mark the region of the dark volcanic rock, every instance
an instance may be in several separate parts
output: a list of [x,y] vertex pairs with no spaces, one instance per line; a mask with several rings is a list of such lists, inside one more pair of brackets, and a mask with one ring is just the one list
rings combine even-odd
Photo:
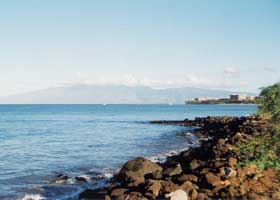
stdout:
[[54,181],[51,181],[51,183],[58,184],[63,184],[67,183],[67,181],[71,178],[69,176],[61,174],[59,174]]
[[149,193],[152,195],[148,195],[152,198],[155,199],[159,194],[161,187],[161,182],[157,180],[148,180],[145,187],[146,191],[146,194]]
[[138,157],[137,159],[131,160],[124,164],[119,173],[118,178],[119,181],[122,182],[129,184],[131,186],[136,186],[140,184],[145,182],[145,176],[154,172],[158,171],[162,171],[162,167],[160,165],[153,162],[149,160],[142,157]]
[[177,176],[177,181],[180,182],[184,182],[188,181],[197,182],[198,181],[198,177],[192,174],[184,174],[180,175],[178,178]]
[[75,177],[75,180],[79,182],[88,182],[88,180],[86,178],[82,177]]
[[104,200],[106,197],[108,200],[108,196],[107,198],[106,196],[107,193],[106,190],[99,189],[97,190],[88,189],[86,190],[81,193],[80,194],[78,198],[80,200]]
[[121,188],[115,188],[111,191],[110,196],[114,198],[114,197],[119,199],[123,199],[125,195],[125,194],[128,190],[129,189]]
[[169,168],[164,169],[163,174],[165,176],[169,177],[181,174],[182,173],[182,169],[180,164],[178,163],[177,165],[169,167]]
[[163,175],[162,170],[157,170],[153,172],[151,177],[152,179],[159,180],[163,178]]

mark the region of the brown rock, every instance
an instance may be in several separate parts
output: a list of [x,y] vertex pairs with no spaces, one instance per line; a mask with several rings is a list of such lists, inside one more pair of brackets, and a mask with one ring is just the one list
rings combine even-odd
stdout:
[[237,171],[237,176],[243,178],[246,176],[255,175],[257,171],[257,167],[255,166],[251,166],[247,167],[239,168]]
[[234,167],[237,165],[237,159],[233,157],[229,157],[228,160],[228,162],[229,166]]
[[179,187],[176,183],[175,185],[172,181],[161,181],[161,189],[162,187],[161,192],[162,195],[168,194],[175,191],[175,190],[179,189]]
[[129,186],[136,186],[145,181],[145,175],[150,174],[151,174],[157,170],[162,171],[162,167],[156,163],[153,162],[147,159],[140,157],[137,158],[133,160],[131,160],[124,164],[124,165],[120,171],[119,175],[118,177],[120,181],[124,182],[129,184]]
[[161,170],[157,170],[152,173],[152,178],[156,180],[159,180],[163,178],[163,174]]
[[246,182],[242,182],[239,187],[239,193],[243,195],[247,193],[248,192],[250,188],[249,183],[248,181],[244,181]]
[[230,144],[227,144],[225,145],[228,150],[232,151],[234,148],[234,146]]
[[193,189],[199,189],[199,187],[195,184],[191,183],[193,182],[187,181],[185,182],[179,186],[179,188],[185,190],[187,192],[188,192]]
[[109,196],[114,197],[120,197],[124,195],[124,194],[127,190],[128,189],[120,188],[116,188],[111,191],[111,195]]
[[199,191],[200,193],[204,193],[209,197],[213,197],[214,195],[214,191],[209,189],[200,189]]
[[191,200],[197,200],[198,198],[198,194],[197,190],[193,189],[190,191],[190,196]]
[[133,192],[129,193],[128,195],[126,195],[124,200],[149,200],[147,198],[143,197],[143,195],[141,193],[137,192]]
[[190,169],[193,170],[194,170],[201,166],[201,162],[199,162],[199,161],[195,159],[191,161],[190,164]]
[[233,136],[233,139],[232,137],[233,142],[241,142],[243,139],[244,135],[242,133],[238,132]]
[[207,182],[213,186],[214,188],[214,192],[217,192],[222,189],[230,185],[230,182],[228,180],[222,181],[219,177],[214,174],[210,172],[205,175]]
[[208,168],[204,168],[199,172],[202,174],[206,174],[211,170]]
[[206,193],[201,193],[199,192],[197,196],[197,199],[200,200],[210,200],[210,199]]
[[225,145],[226,144],[225,139],[219,139],[218,142],[220,145]]
[[225,165],[225,162],[220,160],[215,160],[214,162],[214,166],[215,168],[219,168]]
[[156,199],[156,196],[151,193],[147,192],[144,194],[145,197],[149,199],[149,200]]
[[147,182],[147,186],[146,184],[145,188],[148,193],[150,193],[155,197],[157,197],[159,194],[161,187],[161,182],[157,180],[148,180]]
[[173,167],[170,167],[164,170],[163,173],[164,176],[169,176],[167,177],[178,175],[182,173],[182,169],[180,164],[179,163],[175,166]]
[[239,196],[239,192],[237,188],[231,185],[230,187],[229,185],[228,192],[230,196],[231,197],[235,197]]
[[279,200],[280,198],[280,190],[276,191],[272,194],[272,199],[278,199]]
[[190,181],[195,182],[199,181],[198,180],[198,177],[192,174],[183,174],[176,179],[180,182]]
[[225,188],[231,184],[228,180],[224,180],[226,181],[221,181],[218,183],[216,183],[216,185],[214,189],[214,192],[217,192],[224,188]]
[[214,174],[210,172],[208,172],[205,176],[206,180],[210,185],[215,186],[221,182],[220,178]]

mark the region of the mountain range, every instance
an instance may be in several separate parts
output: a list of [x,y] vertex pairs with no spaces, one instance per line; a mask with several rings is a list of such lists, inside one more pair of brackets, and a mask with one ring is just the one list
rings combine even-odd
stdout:
[[[207,96],[208,97],[219,98],[228,97],[230,94],[243,92],[237,92],[222,90],[207,89],[188,87],[177,88],[157,89],[145,86],[136,86],[114,85],[93,85],[80,84],[76,85],[60,87],[55,87],[32,92],[4,97],[0,97],[0,103],[3,104],[172,104],[183,104],[187,100],[197,97]],[[246,94],[254,95],[251,92]]]

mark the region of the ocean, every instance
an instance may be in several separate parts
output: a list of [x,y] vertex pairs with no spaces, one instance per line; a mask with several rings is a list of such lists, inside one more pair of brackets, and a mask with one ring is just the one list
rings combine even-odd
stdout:
[[[183,127],[172,125],[163,125],[149,124],[150,120],[182,120],[186,118],[192,119],[196,117],[215,116],[234,116],[249,115],[256,112],[257,105],[0,105],[0,199],[24,199],[24,197],[30,197],[50,199],[73,199],[82,190],[88,187],[96,187],[106,183],[106,178],[110,178],[121,166],[124,162],[135,157],[140,156],[161,160],[167,155],[198,144],[198,139],[194,134],[187,137],[176,136],[176,133],[183,131],[191,131],[194,127]],[[91,177],[92,184],[78,183],[73,180],[61,185],[51,183],[59,173],[72,177],[78,176]]]

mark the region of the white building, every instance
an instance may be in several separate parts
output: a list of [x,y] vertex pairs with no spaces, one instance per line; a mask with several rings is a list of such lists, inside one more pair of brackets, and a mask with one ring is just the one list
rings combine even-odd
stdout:
[[199,102],[204,101],[206,101],[210,99],[207,97],[196,97],[198,98],[194,98],[194,100]]
[[248,96],[245,94],[234,94],[230,95],[230,101],[235,102],[240,101],[253,100],[256,98],[253,96]]

